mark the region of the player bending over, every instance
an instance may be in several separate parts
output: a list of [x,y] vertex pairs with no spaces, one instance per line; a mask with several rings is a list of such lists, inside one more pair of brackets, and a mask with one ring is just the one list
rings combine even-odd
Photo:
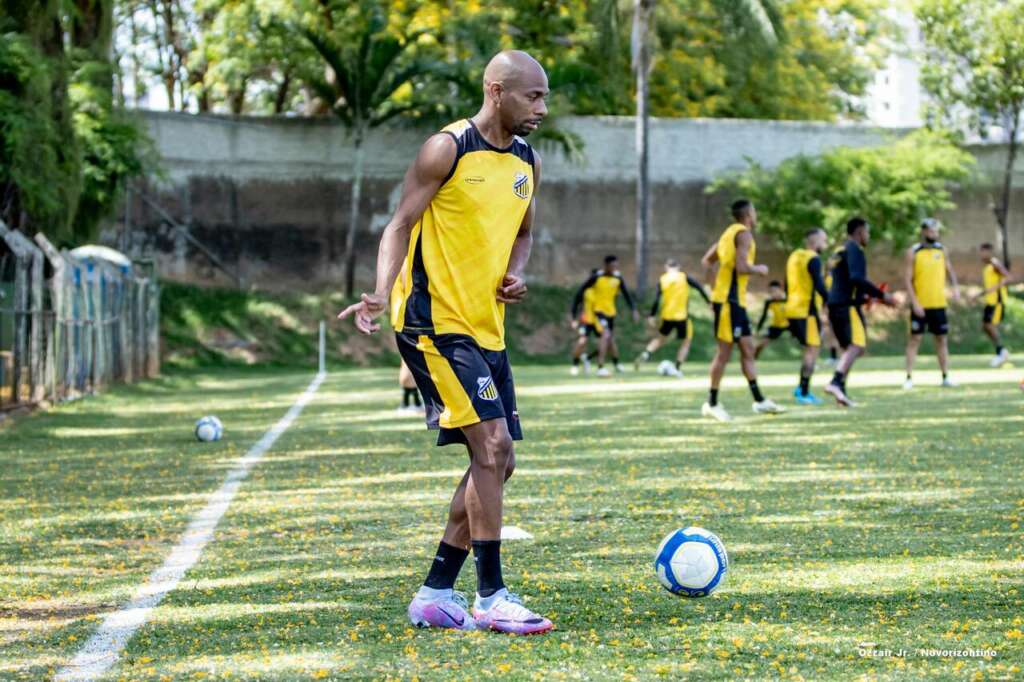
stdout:
[[762,351],[773,341],[781,337],[789,328],[788,320],[786,316],[786,305],[787,295],[782,283],[777,280],[772,280],[769,284],[769,294],[756,327],[756,332],[760,333],[766,321],[769,325],[768,332],[759,339],[755,348],[755,358],[759,358]]
[[653,326],[657,324],[658,335],[648,343],[645,349],[634,361],[634,368],[639,371],[641,363],[648,361],[652,355],[669,340],[669,335],[675,332],[677,340],[681,341],[676,357],[673,376],[682,377],[681,367],[688,355],[693,335],[693,323],[688,317],[688,308],[690,289],[694,288],[706,302],[711,303],[709,298],[700,282],[681,270],[679,262],[670,258],[665,265],[665,273],[660,277],[654,301],[650,310],[649,323]]
[[[504,584],[500,555],[504,482],[512,475],[515,463],[513,441],[522,439],[512,376],[505,347],[503,305],[519,303],[527,293],[523,273],[531,250],[535,192],[540,179],[540,159],[522,138],[537,129],[546,114],[547,78],[542,66],[524,52],[508,51],[497,54],[484,69],[484,102],[476,116],[450,125],[427,140],[406,174],[398,208],[383,233],[379,249],[375,291],[340,313],[339,318],[353,316],[358,330],[369,335],[381,327],[373,321],[387,309],[389,292],[401,297],[392,318],[400,353],[410,368],[427,403],[427,426],[439,430],[438,445],[461,443],[467,446],[470,463],[450,503],[447,525],[425,581],[408,607],[408,617],[417,626],[463,629],[486,628],[508,633],[529,634],[551,630],[552,622],[528,609]],[[477,594],[471,616],[465,599],[452,588],[471,547],[477,564]]]

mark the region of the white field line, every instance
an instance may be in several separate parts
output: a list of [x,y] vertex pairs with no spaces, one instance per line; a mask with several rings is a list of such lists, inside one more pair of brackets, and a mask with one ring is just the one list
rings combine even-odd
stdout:
[[59,682],[97,680],[116,664],[124,648],[138,629],[146,622],[152,611],[168,593],[174,590],[187,571],[196,564],[245,478],[275,442],[291,425],[316,393],[327,374],[320,371],[283,417],[257,441],[226,476],[224,482],[208,499],[207,505],[193,517],[181,538],[163,564],[153,572],[128,603],[107,616],[96,632],[82,647],[71,662],[57,672],[54,679]]

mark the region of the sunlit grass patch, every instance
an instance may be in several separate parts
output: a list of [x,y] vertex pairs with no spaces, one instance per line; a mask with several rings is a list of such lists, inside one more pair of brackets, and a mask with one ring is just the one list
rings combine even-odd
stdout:
[[[919,679],[924,677],[1014,679],[1024,664],[1024,457],[1024,403],[1015,372],[985,370],[983,358],[956,358],[961,390],[939,390],[927,365],[914,392],[900,391],[899,360],[870,358],[850,383],[863,408],[796,408],[776,418],[754,417],[743,380],[733,375],[721,398],[741,418],[728,426],[701,420],[705,368],[694,364],[683,381],[630,373],[610,380],[571,379],[563,368],[516,367],[524,431],[505,509],[508,524],[522,526],[535,538],[504,545],[506,580],[557,623],[556,632],[538,639],[414,630],[404,618],[405,605],[425,573],[443,525],[449,496],[467,461],[464,448],[436,448],[420,420],[394,413],[400,397],[394,370],[340,372],[329,377],[314,401],[246,480],[202,559],[132,640],[110,679],[678,679]],[[237,458],[285,411],[310,378],[308,373],[219,372],[174,376],[32,417],[0,435],[0,678],[39,680],[69,658],[108,613],[157,566]],[[733,564],[724,587],[710,599],[686,601],[660,589],[650,565],[661,536],[686,524],[704,525],[723,537]],[[997,651],[995,658],[864,657],[864,646],[880,649],[981,649]],[[795,378],[793,362],[764,364],[766,393],[786,404]],[[195,417],[215,413],[226,422],[226,441],[200,446],[190,436]],[[473,590],[471,561],[458,587]]]

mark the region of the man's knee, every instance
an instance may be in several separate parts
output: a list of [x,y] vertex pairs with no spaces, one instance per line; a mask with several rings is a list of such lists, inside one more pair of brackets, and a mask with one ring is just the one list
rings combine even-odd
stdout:
[[474,457],[474,466],[505,474],[510,463],[514,463],[514,456],[513,441],[507,432],[488,435],[484,444],[484,454]]

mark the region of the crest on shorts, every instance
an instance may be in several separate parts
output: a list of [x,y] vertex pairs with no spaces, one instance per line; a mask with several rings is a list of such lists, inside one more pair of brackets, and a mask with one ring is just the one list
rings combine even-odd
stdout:
[[513,186],[513,191],[515,195],[522,199],[528,199],[530,194],[529,179],[525,173],[521,172],[517,172],[514,177]]
[[478,389],[478,395],[481,399],[489,401],[494,401],[498,399],[498,393],[492,378],[488,376],[489,377],[480,377],[477,379]]

